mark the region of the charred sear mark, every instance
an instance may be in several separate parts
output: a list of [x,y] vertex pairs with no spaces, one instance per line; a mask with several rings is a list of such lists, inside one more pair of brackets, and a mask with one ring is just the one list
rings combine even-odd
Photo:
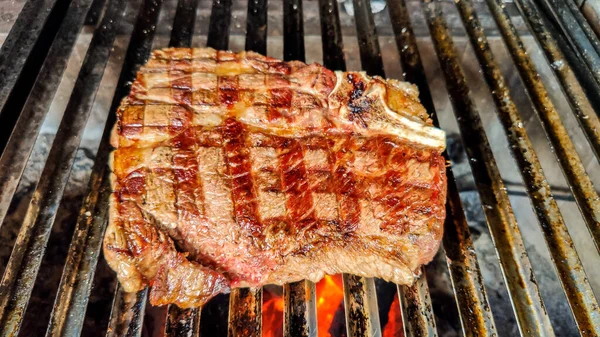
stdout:
[[353,74],[348,74],[347,77],[348,82],[353,86],[348,103],[349,113],[350,111],[349,119],[353,122],[356,118],[360,124],[366,129],[368,125],[364,117],[368,110],[369,106],[369,102],[366,98],[362,97],[364,93],[365,89],[365,82],[360,79],[360,77]]
[[230,118],[225,121],[223,132],[225,159],[227,170],[231,185],[232,198],[236,223],[242,228],[248,231],[254,236],[261,236],[262,228],[258,215],[258,207],[254,190],[253,180],[251,176],[251,165],[248,148],[244,144],[247,131],[242,124],[233,118]]

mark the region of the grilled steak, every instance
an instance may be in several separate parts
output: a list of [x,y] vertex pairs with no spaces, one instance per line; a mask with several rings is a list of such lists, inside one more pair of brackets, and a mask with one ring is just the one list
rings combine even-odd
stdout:
[[317,64],[285,62],[250,52],[235,53],[208,49],[167,49],[155,51],[147,64],[141,68],[129,96],[121,103],[111,143],[116,148],[111,159],[112,187],[109,224],[104,241],[104,255],[126,291],[137,291],[151,285],[150,300],[155,305],[174,303],[181,307],[200,306],[213,296],[232,287],[259,286],[270,283],[281,284],[306,279],[317,281],[327,274],[346,273],[380,278],[400,284],[412,284],[421,265],[430,261],[439,246],[445,214],[446,186],[443,131],[433,127],[413,85],[354,72],[333,72]]

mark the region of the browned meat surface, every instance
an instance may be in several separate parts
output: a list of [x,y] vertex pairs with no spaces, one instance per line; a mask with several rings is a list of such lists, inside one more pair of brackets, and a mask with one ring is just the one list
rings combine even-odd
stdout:
[[303,279],[317,281],[326,274],[348,273],[369,277],[378,277],[400,284],[412,284],[421,265],[431,260],[441,241],[446,191],[445,162],[441,155],[445,141],[444,132],[433,127],[418,99],[418,93],[412,85],[353,72],[332,72],[317,64],[309,65],[299,62],[284,62],[249,52],[239,54],[208,49],[166,49],[154,52],[150,61],[140,71],[129,96],[122,101],[112,139],[115,150],[111,159],[113,195],[110,204],[110,219],[104,243],[104,255],[126,291],[136,291],[151,285],[151,302],[158,305],[174,303],[181,307],[199,306],[215,295],[232,287],[258,286],[269,283],[283,284]]

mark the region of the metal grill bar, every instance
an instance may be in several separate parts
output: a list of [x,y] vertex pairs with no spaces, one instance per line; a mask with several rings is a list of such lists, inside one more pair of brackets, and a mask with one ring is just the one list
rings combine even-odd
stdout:
[[[30,204],[0,285],[0,324],[3,333],[8,334],[18,332],[42,259],[53,222],[56,209],[60,201],[71,166],[63,168],[61,160],[72,160],[79,143],[78,137],[70,137],[65,129],[76,125],[68,125],[72,122],[85,125],[87,115],[83,121],[79,120],[68,121],[61,126],[62,130],[57,137],[57,141],[66,141],[69,137],[72,141],[53,148],[50,154],[50,160],[43,173]],[[66,18],[50,51],[24,110],[15,130],[15,134],[9,141],[9,147],[0,160],[0,167],[4,173],[0,179],[1,196],[0,221],[3,220],[38,133],[41,122],[47,112],[56,91],[71,52],[92,0],[80,3],[74,2],[69,8]]]
[[519,167],[529,195],[563,287],[580,330],[600,334],[600,310],[577,253],[572,247],[574,246],[556,202],[552,196],[551,190],[522,122],[507,85],[493,56],[486,37],[470,0],[463,0],[456,4],[480,64],[496,105],[499,117],[508,136],[510,147]]
[[343,45],[341,27],[340,23],[338,6],[336,0],[319,0],[319,9],[321,26],[323,57],[323,62],[326,67],[337,70],[346,71],[345,58],[343,51]]
[[[33,26],[35,31],[38,22],[27,21],[24,25],[25,31],[17,40],[15,45],[8,51],[9,55],[4,65],[4,70],[0,70],[0,79],[8,75],[7,86],[0,85],[0,95],[5,91],[8,95],[5,99],[3,95],[0,107],[0,153],[3,152],[18,120],[24,105],[30,94],[45,61],[49,55],[49,51],[65,18],[69,5],[69,1],[57,1],[53,8],[46,8],[51,13],[46,19],[42,29],[31,35],[28,29],[29,25]],[[31,1],[37,6],[43,1]],[[36,17],[37,13],[32,13],[30,17]],[[40,11],[36,6],[34,11]]]
[[[448,181],[453,182],[448,187],[447,217],[445,221],[443,243],[458,308],[463,332],[467,336],[498,336],[494,320],[485,288],[471,236],[453,174],[448,174]],[[451,172],[448,167],[447,172]]]
[[[92,0],[80,0],[75,2],[71,5],[43,64],[42,68],[27,100],[11,136],[8,141],[7,146],[0,159],[0,172],[5,173],[0,176],[0,223],[3,223],[5,216],[33,147],[43,120],[47,113],[67,65],[68,60]],[[0,71],[0,92],[12,89],[11,84],[2,81],[10,81],[10,75]],[[6,64],[6,68],[13,69],[19,65]],[[4,103],[0,96],[0,107]],[[18,114],[19,111],[10,112]]]
[[383,64],[380,48],[377,38],[377,33],[372,14],[371,13],[370,0],[353,0],[356,25],[360,53],[361,65],[363,69],[368,74],[372,76],[378,75],[384,77]]
[[249,288],[237,288],[231,290],[229,312],[228,337],[242,337],[261,336],[262,332],[262,288],[255,289]]
[[[31,0],[26,2],[10,32],[0,50],[0,111],[5,115],[4,108],[6,103],[18,79],[24,68],[26,61],[31,53],[38,38],[43,34],[46,23],[52,12],[52,11],[58,0],[48,0],[40,2]],[[4,148],[0,146],[0,152]]]
[[[525,50],[524,46],[506,12],[499,0],[487,0],[490,11],[502,33],[503,38],[507,46],[534,105],[537,114],[543,126],[548,138],[554,147],[554,151],[579,207],[597,248],[600,249],[600,201],[592,183],[586,172],[566,129],[562,123],[558,112],[553,104],[545,87],[538,75],[535,67]],[[531,7],[527,6],[522,8],[525,20],[531,22],[527,19],[535,15],[537,23],[534,27],[542,27],[536,12],[530,11]],[[532,25],[532,31],[536,31]],[[518,3],[522,6],[523,2]]]
[[424,269],[422,269],[422,275],[415,282],[412,286],[397,286],[400,299],[400,304],[403,320],[404,334],[407,336],[438,336],[436,328],[433,310],[430,296]]
[[228,49],[229,39],[229,28],[231,20],[231,10],[232,0],[213,0],[213,2],[210,20],[207,41],[207,46],[219,50],[224,50]]
[[[537,1],[540,5],[548,14],[553,15],[555,19],[558,19],[556,23],[560,25],[563,31],[567,33],[582,59],[589,68],[599,84],[600,82],[600,45],[598,45],[598,39],[592,31],[587,22],[575,4],[572,3],[571,0],[545,0],[543,1]],[[584,27],[584,24],[587,28],[587,31]]]
[[284,0],[283,11],[284,16],[283,20],[284,32],[284,60],[290,61],[291,60],[296,60],[305,61],[304,31],[303,26],[303,15],[302,0]]
[[247,22],[247,33],[245,49],[248,50],[252,50],[262,54],[266,54],[267,48],[266,42],[267,36],[267,0],[254,0],[252,1],[248,1]]
[[170,337],[192,337],[199,336],[200,326],[200,308],[186,309],[181,309],[174,305],[169,305],[168,312],[167,321],[165,329],[165,336]]
[[470,97],[465,75],[458,61],[454,45],[443,18],[439,6],[431,0],[423,0],[425,15],[445,79],[450,98],[466,150],[482,204],[501,264],[503,273],[517,318],[519,328],[522,335],[555,336],[542,300],[524,244],[506,191],[477,110]]
[[349,337],[357,337],[361,336],[378,337],[382,336],[378,312],[376,290],[373,278],[368,278],[360,277],[355,275],[343,274],[344,300],[345,307],[346,325],[347,333]]
[[284,285],[284,335],[296,337],[317,337],[316,292],[315,284],[307,280]]
[[[236,288],[231,290],[229,307],[228,328],[228,337],[234,337],[257,336],[261,335],[262,327],[262,288],[257,289],[243,288]],[[231,1],[224,1],[215,0],[213,3],[208,35],[207,46],[217,49],[228,49]],[[254,34],[258,32],[258,27],[247,30],[246,42],[246,46],[249,46],[248,40],[252,38],[250,34]],[[256,13],[258,17],[262,17],[262,13]],[[261,9],[265,11],[267,7],[263,6]],[[228,39],[222,39],[224,35]],[[250,22],[247,24],[254,24],[254,22]],[[264,46],[266,49],[266,39]],[[257,6],[257,10],[261,7]]]
[[[27,1],[21,10],[9,33],[4,41],[0,50],[0,66],[4,71],[11,70],[15,71],[17,67],[11,67],[14,69],[6,69],[6,60],[17,61],[9,56],[14,49],[19,44],[22,48],[23,56],[27,56],[27,50],[31,50],[36,39],[43,27],[46,19],[56,1],[48,1],[36,4],[35,1]],[[10,90],[2,93],[2,97],[9,94]],[[41,14],[39,18],[33,16],[37,13]],[[5,88],[5,82],[0,82],[3,88]],[[1,81],[7,80],[7,78],[2,78]],[[24,38],[21,34],[27,34]],[[26,61],[23,58],[22,62]]]
[[137,293],[125,293],[119,283],[115,296],[112,308],[111,315],[106,335],[106,337],[140,337],[142,333],[142,328],[146,303],[147,301],[148,292],[147,288]]
[[[535,9],[532,3],[528,1],[518,3],[524,12],[531,13],[532,16],[526,19],[532,31],[535,35],[546,56],[564,91],[569,100],[570,105],[590,144],[597,158],[600,159],[600,121],[591,103],[587,99],[583,89],[577,80],[575,74],[570,65],[565,58],[558,45],[544,25],[541,18]],[[597,95],[600,94],[600,86],[592,80],[586,82],[592,84],[590,90],[595,90]],[[589,75],[596,74],[585,69],[579,72]],[[590,57],[594,51],[591,45],[589,51],[584,54]],[[570,48],[567,48],[564,53],[571,52]],[[597,75],[600,77],[600,67]],[[580,67],[586,67],[582,64]]]
[[579,6],[571,0],[567,0],[566,3],[573,15],[575,19],[580,25],[584,32],[587,37],[592,44],[598,54],[600,55],[600,39],[594,32],[588,21],[585,17],[582,12],[583,8],[583,4]]
[[194,31],[194,26],[195,22],[197,5],[199,0],[179,0],[177,8],[169,45],[171,47],[190,47],[192,42],[192,38]]
[[[494,321],[487,297],[471,236],[451,167],[449,165],[446,171],[448,182],[448,199],[443,243],[463,329],[466,336],[492,336],[497,334]],[[432,96],[428,85],[413,29],[405,2],[402,0],[389,3],[389,11],[404,74],[406,80],[417,85],[419,89],[421,102],[429,113],[435,126],[440,127],[439,122],[436,114]],[[422,320],[416,327],[410,326],[413,335],[418,336],[429,334],[430,319],[426,321]],[[418,319],[404,320],[406,325],[410,325]],[[419,302],[429,304],[426,297]],[[444,151],[444,157],[449,161],[448,155]]]
[[268,5],[267,0],[248,1],[248,14],[246,28],[246,36],[245,51],[253,51],[265,55],[267,52],[267,44],[266,46],[267,38],[267,11]]
[[90,9],[86,17],[85,22],[86,25],[96,25],[100,19],[106,3],[106,0],[94,0]]
[[[559,79],[564,91],[571,85],[577,85],[577,88],[582,87],[596,115],[600,114],[600,84],[596,81],[594,77],[582,60],[580,56],[567,40],[566,36],[558,31],[558,29],[550,22],[546,15],[541,17],[542,25],[554,40],[560,53],[548,53],[543,49],[550,64],[555,66],[559,65],[558,69],[553,69],[554,73],[558,76],[565,65],[574,73],[577,81],[571,77],[565,75],[565,79]],[[588,136],[590,133],[590,126],[581,126],[587,129],[583,131],[591,144],[593,137]],[[585,123],[587,118],[576,115],[580,123]],[[598,151],[591,145],[597,158],[598,158]],[[538,43],[546,41],[538,38]],[[571,105],[572,101],[570,98],[569,102]],[[594,132],[592,125],[591,131]]]

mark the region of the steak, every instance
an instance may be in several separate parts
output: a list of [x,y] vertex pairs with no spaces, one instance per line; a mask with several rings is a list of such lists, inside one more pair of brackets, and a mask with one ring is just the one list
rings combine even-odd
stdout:
[[391,79],[387,80],[360,72],[333,72],[318,64],[307,65],[298,61],[285,62],[250,52],[235,53],[210,49],[170,49],[154,51],[148,63],[140,69],[129,96],[122,101],[110,143],[115,147],[110,160],[112,189],[109,222],[104,241],[104,255],[125,290],[133,293],[151,285],[150,300],[155,306],[173,303],[181,307],[201,306],[215,295],[235,287],[256,287],[266,284],[283,284],[304,279],[318,281],[326,274],[349,273],[367,277],[378,277],[399,284],[411,284],[418,275],[420,266],[430,261],[439,247],[445,215],[446,182],[444,157],[445,133],[433,127],[413,85]]

